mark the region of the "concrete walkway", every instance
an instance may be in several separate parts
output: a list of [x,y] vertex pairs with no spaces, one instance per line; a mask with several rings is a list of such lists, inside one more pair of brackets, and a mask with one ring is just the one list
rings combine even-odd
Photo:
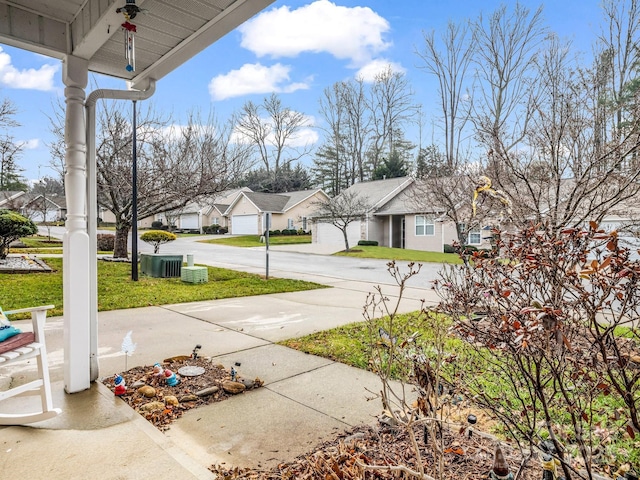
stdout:
[[[363,304],[375,285],[333,278],[304,276],[308,280],[331,285],[328,289],[104,312],[99,313],[99,350],[101,375],[106,377],[125,370],[125,358],[121,351],[122,340],[129,330],[138,348],[128,360],[128,366],[149,365],[173,355],[189,354],[196,344],[202,344],[201,355],[211,357],[228,368],[238,362],[238,373],[247,378],[260,377],[265,383],[263,387],[208,406],[190,410],[165,433],[161,433],[98,382],[87,391],[71,395],[63,393],[62,374],[62,318],[48,318],[46,330],[55,399],[54,405],[63,408],[62,416],[27,427],[0,427],[0,478],[61,479],[205,479],[214,477],[206,468],[212,464],[268,468],[306,452],[315,445],[352,426],[374,422],[381,409],[379,401],[366,401],[380,388],[378,378],[370,373],[280,346],[274,342],[362,320]],[[419,308],[421,298],[435,304],[433,292],[422,289],[407,289],[400,311],[412,311]],[[0,411],[18,411],[39,400],[38,396],[28,396],[1,402]],[[12,368],[9,374],[14,383],[23,383],[31,377],[32,365]],[[393,297],[398,289],[384,285],[384,293]]]

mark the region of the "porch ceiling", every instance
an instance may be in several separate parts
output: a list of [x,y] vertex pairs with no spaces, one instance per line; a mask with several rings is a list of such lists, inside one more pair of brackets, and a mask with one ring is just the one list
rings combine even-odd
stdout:
[[124,55],[124,33],[120,25],[125,21],[124,15],[115,11],[126,4],[126,0],[0,0],[0,42],[20,48],[61,59],[66,55],[73,55],[88,60],[89,70],[131,81],[131,88],[146,88],[149,79],[158,80],[272,3],[274,0],[151,0],[137,0],[136,5],[142,10],[131,21],[137,28],[135,39],[136,70],[132,72],[127,71]]

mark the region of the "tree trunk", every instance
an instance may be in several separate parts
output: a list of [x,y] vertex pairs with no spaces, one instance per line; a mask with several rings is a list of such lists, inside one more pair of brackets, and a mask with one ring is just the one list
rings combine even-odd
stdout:
[[344,239],[345,245],[345,251],[348,252],[350,251],[349,246],[347,231],[347,225],[342,231]]
[[115,241],[113,257],[116,258],[121,258],[128,259],[128,239],[130,227],[128,224],[117,224],[116,226]]

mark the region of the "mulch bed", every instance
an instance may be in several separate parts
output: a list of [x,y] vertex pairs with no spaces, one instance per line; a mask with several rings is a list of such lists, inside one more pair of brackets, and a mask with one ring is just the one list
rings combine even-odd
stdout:
[[[189,356],[179,356],[166,359],[162,362],[163,367],[177,373],[180,368],[186,366],[204,367],[204,373],[197,376],[179,376],[180,382],[177,386],[168,386],[163,378],[155,376],[153,370],[154,366],[139,366],[132,368],[121,374],[127,388],[126,393],[120,397],[133,408],[161,431],[166,431],[174,420],[181,417],[185,411],[205,405],[224,400],[234,395],[223,388],[224,383],[232,380],[231,372],[223,366],[217,364],[206,358],[200,357],[194,359]],[[152,397],[147,397],[140,392],[138,387],[133,388],[137,381],[154,388],[156,394]],[[204,396],[196,396],[195,393],[211,387],[218,387],[217,392]],[[103,378],[101,382],[113,391],[115,390],[114,377]],[[247,382],[247,390],[261,386],[263,382],[259,379]],[[164,408],[147,410],[145,406],[154,402]],[[172,405],[164,400],[173,395],[180,403]]]
[[[225,480],[241,479],[264,480],[303,479],[329,479],[352,480],[414,478],[392,467],[403,465],[416,471],[416,461],[407,431],[390,428],[384,424],[377,428],[365,426],[355,428],[319,445],[310,453],[297,457],[294,461],[281,464],[269,471],[214,465],[209,469]],[[449,431],[444,433],[444,465],[443,480],[486,479],[493,464],[495,441],[491,438],[475,434],[470,437],[465,433]],[[437,460],[431,447],[425,444],[422,426],[415,429],[426,475],[437,478]],[[543,477],[540,462],[534,457],[527,462],[520,473],[519,480],[538,480]],[[518,451],[501,443],[503,454],[514,476],[522,463],[522,458]],[[383,469],[370,469],[364,466],[380,465]]]
[[[213,465],[209,469],[224,480],[247,479],[255,480],[314,479],[362,480],[410,478],[392,467],[405,466],[416,471],[416,461],[408,431],[382,423],[375,427],[361,426],[339,434],[332,439],[322,443],[310,452],[286,463],[282,463],[270,470]],[[223,401],[234,395],[222,389],[223,383],[232,380],[231,370],[202,357],[195,359],[188,356],[180,356],[163,360],[162,366],[174,372],[187,365],[201,367],[206,370],[201,376],[181,377],[178,386],[168,386],[163,378],[154,375],[153,366],[140,366],[132,368],[121,374],[127,387],[126,393],[120,397],[161,431],[169,429],[172,422],[181,416],[185,411],[215,402]],[[443,480],[486,479],[492,466],[496,442],[492,437],[476,433],[470,436],[465,432],[444,430],[444,469]],[[415,431],[426,474],[438,479],[437,460],[430,442],[425,438],[422,426],[416,426]],[[535,457],[526,462],[520,473],[519,480],[538,480],[543,477],[539,460]],[[502,452],[514,475],[524,462],[520,452],[501,443]],[[132,387],[136,382],[154,387],[156,391],[154,397],[147,397]],[[219,388],[214,394],[195,397],[195,393],[213,386]],[[172,406],[164,402],[170,395],[180,399],[191,399]],[[114,391],[114,376],[101,380],[107,387]],[[145,410],[145,406],[153,402],[162,405],[161,409]],[[255,379],[251,388],[257,388],[263,384],[259,379]],[[381,466],[383,469],[370,469],[365,466]]]

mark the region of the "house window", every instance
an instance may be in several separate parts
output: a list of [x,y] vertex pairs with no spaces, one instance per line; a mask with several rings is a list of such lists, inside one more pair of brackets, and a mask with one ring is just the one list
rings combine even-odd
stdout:
[[288,219],[287,222],[287,229],[291,229],[290,230],[294,228],[294,224],[293,219]]
[[212,224],[215,225],[219,225],[219,219],[218,217],[214,217],[212,220]]
[[308,223],[308,218],[305,216],[303,216],[302,219],[302,230],[306,232],[307,231]]
[[433,218],[428,216],[422,215],[415,215],[415,236],[431,236],[435,235],[435,226]]
[[473,227],[469,230],[468,237],[468,244],[471,245],[479,245],[482,243],[481,234],[481,229],[478,227]]

